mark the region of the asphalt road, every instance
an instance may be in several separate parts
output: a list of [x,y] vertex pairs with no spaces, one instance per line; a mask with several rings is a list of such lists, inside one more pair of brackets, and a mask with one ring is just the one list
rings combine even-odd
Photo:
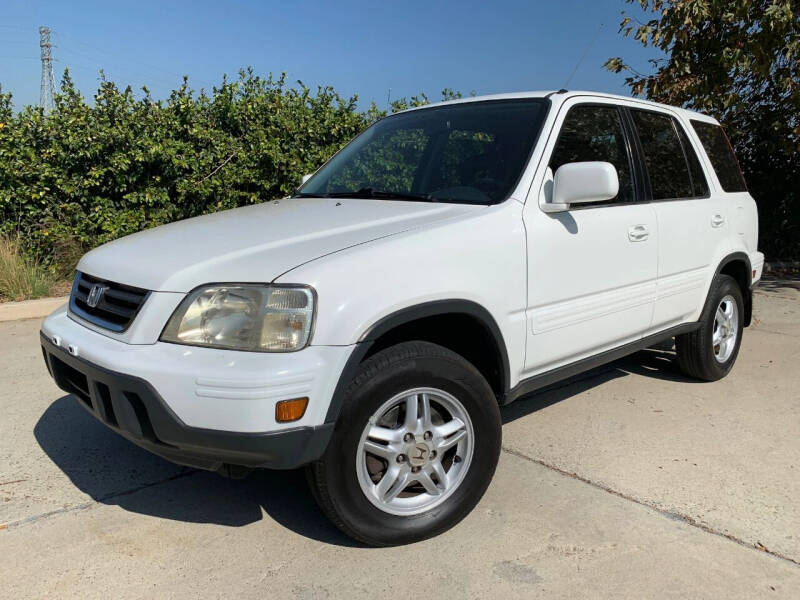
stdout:
[[797,282],[765,282],[756,297],[754,326],[747,330],[738,363],[728,379],[711,384],[687,380],[678,373],[669,350],[648,350],[504,409],[504,448],[494,483],[474,512],[454,529],[438,538],[410,546],[379,550],[357,546],[331,526],[316,508],[300,472],[261,472],[239,482],[176,466],[150,455],[105,429],[50,382],[38,347],[38,320],[0,323],[0,557],[3,575],[0,598],[147,598],[151,597],[394,598],[422,595],[444,598],[800,598],[800,341],[800,291]]

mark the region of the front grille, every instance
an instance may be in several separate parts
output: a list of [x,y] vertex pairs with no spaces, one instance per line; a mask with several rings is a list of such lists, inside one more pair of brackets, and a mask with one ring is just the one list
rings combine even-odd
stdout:
[[[70,311],[82,318],[101,327],[117,332],[125,331],[132,322],[149,294],[147,290],[125,285],[94,277],[84,273],[78,272],[73,285],[70,301]],[[101,286],[102,291],[91,299],[92,289],[96,286]]]

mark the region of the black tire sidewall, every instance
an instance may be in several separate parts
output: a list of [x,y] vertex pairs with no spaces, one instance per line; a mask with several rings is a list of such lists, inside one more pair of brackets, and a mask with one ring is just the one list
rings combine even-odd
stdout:
[[[487,488],[497,464],[501,445],[501,424],[497,402],[486,381],[470,364],[454,355],[416,356],[392,362],[379,368],[367,379],[356,377],[357,385],[350,389],[322,464],[322,476],[335,511],[347,529],[354,531],[359,539],[375,545],[389,545],[407,543],[433,536],[451,527],[472,510]],[[471,419],[475,435],[472,461],[464,480],[450,497],[441,504],[421,514],[410,516],[399,516],[386,513],[377,508],[365,497],[357,478],[357,450],[363,430],[369,419],[384,402],[403,391],[421,387],[437,388],[449,393],[461,402]],[[367,372],[375,366],[368,361],[363,368]],[[381,355],[376,355],[376,363],[380,364]]]

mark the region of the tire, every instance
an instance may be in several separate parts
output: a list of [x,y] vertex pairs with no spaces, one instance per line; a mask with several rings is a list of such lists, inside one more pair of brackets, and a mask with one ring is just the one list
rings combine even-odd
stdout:
[[[501,447],[501,420],[497,400],[486,380],[471,363],[448,349],[426,342],[405,342],[379,352],[363,363],[346,391],[342,409],[326,452],[320,460],[308,466],[308,479],[317,502],[330,520],[348,536],[371,546],[389,546],[416,542],[442,533],[463,519],[479,501],[493,477]],[[394,481],[391,487],[382,485]]]
[[[714,279],[700,321],[702,327],[692,332],[676,336],[676,348],[678,363],[682,371],[688,376],[707,381],[716,381],[726,376],[730,371],[737,358],[742,339],[744,316],[744,304],[741,290],[736,280],[727,275],[719,274]],[[725,315],[726,311],[733,314],[733,323]],[[722,343],[716,344],[720,339],[725,339]]]

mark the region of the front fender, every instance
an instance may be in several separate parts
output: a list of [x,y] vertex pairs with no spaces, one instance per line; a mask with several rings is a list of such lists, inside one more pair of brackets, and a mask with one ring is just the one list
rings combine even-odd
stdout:
[[312,345],[347,345],[364,343],[375,337],[399,313],[427,312],[454,300],[464,306],[481,307],[471,310],[485,313],[503,344],[508,360],[508,383],[513,386],[523,364],[525,348],[526,262],[526,245],[520,205],[515,202],[505,202],[462,217],[346,249],[300,266],[280,277],[277,282],[309,284],[317,290],[318,302]]

